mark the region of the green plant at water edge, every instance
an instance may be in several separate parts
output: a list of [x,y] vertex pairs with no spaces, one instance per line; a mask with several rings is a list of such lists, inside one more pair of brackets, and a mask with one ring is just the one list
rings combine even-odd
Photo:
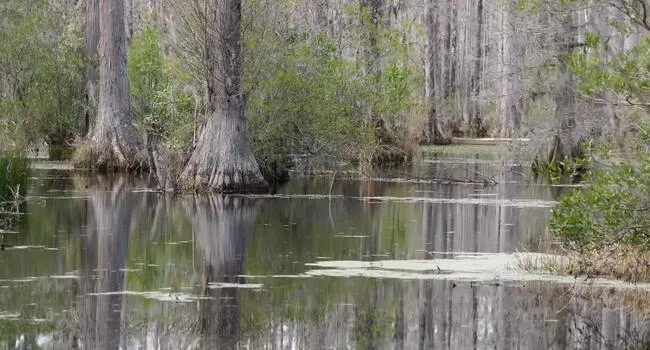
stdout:
[[29,160],[23,157],[17,156],[8,156],[0,156],[0,203],[14,202],[15,201],[25,197],[28,183],[28,179],[30,176],[30,167]]
[[629,244],[645,250],[650,249],[650,216],[648,210],[650,190],[650,157],[644,156],[639,165],[624,164],[608,170],[595,172],[590,176],[590,184],[584,189],[577,189],[561,200],[559,206],[553,210],[549,228],[557,237],[561,238],[566,245],[573,248],[583,248],[589,246],[604,246],[616,244]]
[[577,158],[573,159],[566,156],[563,160],[550,162],[535,160],[530,167],[534,174],[548,180],[550,182],[555,184],[564,182],[569,179],[573,182],[579,182],[584,178],[589,166],[589,159],[585,158]]
[[346,7],[347,11],[355,11],[352,16],[360,19],[350,34],[363,43],[373,41],[369,53],[358,60],[351,59],[338,43],[326,34],[282,25],[283,21],[275,22],[254,15],[263,9],[263,3],[252,1],[244,10],[244,69],[243,84],[246,97],[246,110],[254,151],[261,163],[287,165],[297,160],[308,168],[343,161],[360,161],[364,163],[377,160],[378,156],[383,157],[392,150],[404,150],[406,127],[404,120],[417,106],[420,78],[419,73],[410,59],[407,45],[399,34],[404,32],[382,24],[378,25],[371,23],[368,11],[355,6]]

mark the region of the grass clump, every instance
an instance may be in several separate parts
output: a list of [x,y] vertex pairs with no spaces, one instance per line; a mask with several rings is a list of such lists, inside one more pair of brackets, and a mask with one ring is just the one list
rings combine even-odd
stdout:
[[14,202],[25,197],[27,189],[28,180],[31,173],[29,160],[25,157],[13,155],[0,155],[0,203]]
[[582,276],[589,278],[603,277],[612,278],[634,283],[639,282],[650,282],[650,252],[628,244],[613,244],[606,247],[598,245],[589,246],[579,250],[574,250],[563,248],[559,248],[556,255],[545,255],[541,256],[523,255],[518,259],[518,267],[523,270],[543,272],[557,275]]

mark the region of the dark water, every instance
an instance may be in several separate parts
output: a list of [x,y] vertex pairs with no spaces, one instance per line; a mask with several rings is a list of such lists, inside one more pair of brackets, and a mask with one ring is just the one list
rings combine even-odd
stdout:
[[306,264],[326,260],[380,260],[445,258],[440,252],[491,252],[542,251],[548,242],[544,227],[559,188],[530,184],[518,167],[472,162],[431,162],[402,172],[419,177],[431,175],[479,180],[489,174],[499,185],[409,183],[381,181],[352,181],[321,178],[294,181],[273,197],[177,196],[146,191],[146,181],[49,170],[39,172],[15,233],[2,235],[11,248],[0,252],[0,348],[173,349],[514,349],[618,349],[646,338],[647,324],[640,316],[612,304],[605,305],[571,293],[571,286],[545,282],[507,283],[350,277],[310,277]]

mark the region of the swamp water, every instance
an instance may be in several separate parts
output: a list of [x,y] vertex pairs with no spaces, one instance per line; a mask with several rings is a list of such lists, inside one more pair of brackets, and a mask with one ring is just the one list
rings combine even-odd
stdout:
[[[401,170],[402,180],[351,181],[320,178],[293,181],[273,195],[239,197],[201,196],[176,196],[149,191],[143,181],[49,169],[37,171],[19,223],[0,237],[6,248],[0,252],[0,348],[181,349],[617,349],[635,346],[648,339],[648,324],[643,317],[622,306],[647,294],[634,286],[586,281],[518,272],[513,252],[544,252],[549,243],[544,228],[555,199],[565,188],[531,184],[519,166],[492,160],[445,157],[421,162],[416,168]],[[497,185],[436,183],[404,179],[435,177],[481,181],[496,180]]]

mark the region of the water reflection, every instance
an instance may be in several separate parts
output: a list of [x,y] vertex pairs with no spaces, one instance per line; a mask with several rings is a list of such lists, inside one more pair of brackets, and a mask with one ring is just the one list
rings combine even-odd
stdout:
[[[549,207],[534,205],[535,201],[553,199],[548,188],[499,181],[498,186],[390,183],[378,181],[334,181],[327,177],[294,182],[279,192],[289,196],[260,199],[215,196],[178,196],[142,191],[144,184],[118,177],[94,177],[90,180],[54,181],[33,191],[33,199],[27,202],[25,224],[14,243],[25,248],[0,252],[0,348],[14,348],[16,344],[43,348],[130,349],[202,349],[209,348],[292,349],[560,349],[622,348],[633,333],[636,344],[648,338],[648,324],[642,314],[620,309],[621,301],[604,304],[598,299],[576,297],[569,286],[535,282],[499,284],[444,280],[401,280],[385,278],[307,277],[305,264],[323,260],[438,259],[444,257],[430,252],[511,252],[517,250],[543,251],[543,230]],[[508,199],[530,199],[530,206],[520,207],[507,204]],[[340,197],[290,197],[294,194],[327,194],[331,191]],[[455,199],[451,201],[413,201],[412,197]],[[606,291],[607,298],[619,295],[617,291]],[[475,201],[489,196],[494,201]]]
[[192,218],[192,225],[198,248],[202,256],[202,286],[204,299],[199,300],[199,319],[202,348],[236,348],[240,338],[240,289],[236,286],[245,282],[241,276],[244,272],[244,262],[246,243],[253,230],[257,213],[256,201],[250,199],[218,196],[196,196],[192,204],[187,206],[188,213]]
[[118,349],[122,341],[123,317],[125,306],[123,295],[126,263],[130,229],[137,198],[127,185],[125,177],[100,178],[98,185],[89,192],[90,202],[94,214],[88,218],[87,233],[82,239],[82,252],[83,262],[82,266],[83,304],[82,310],[83,340],[84,347],[91,349]]

